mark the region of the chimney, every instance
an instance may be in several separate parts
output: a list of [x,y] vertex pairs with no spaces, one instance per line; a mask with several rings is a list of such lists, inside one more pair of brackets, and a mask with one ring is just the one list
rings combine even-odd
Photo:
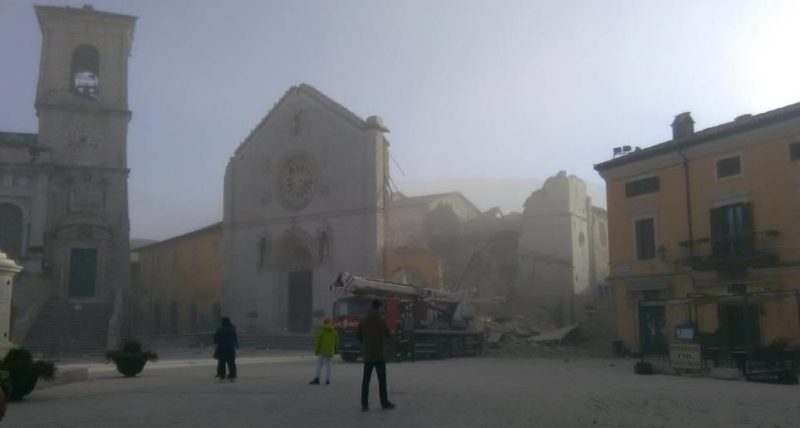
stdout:
[[673,140],[683,139],[690,136],[694,134],[694,121],[691,116],[690,112],[685,112],[676,116],[672,124],[673,136]]

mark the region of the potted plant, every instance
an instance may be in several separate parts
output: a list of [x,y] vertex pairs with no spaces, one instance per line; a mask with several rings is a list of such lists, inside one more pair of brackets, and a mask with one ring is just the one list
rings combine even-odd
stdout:
[[10,386],[9,373],[4,371],[0,371],[0,421],[4,418],[7,408],[7,399],[10,395]]
[[144,351],[140,342],[132,340],[125,343],[120,349],[106,352],[106,358],[107,362],[114,362],[119,373],[127,377],[133,377],[142,372],[147,361],[155,361],[159,358],[156,353],[150,350]]
[[22,348],[12,348],[8,352],[0,365],[0,370],[7,372],[10,386],[10,391],[3,390],[9,401],[18,401],[32,392],[36,385],[40,377],[49,380],[55,379],[56,368],[53,362],[45,360],[38,360],[34,361],[30,352]]

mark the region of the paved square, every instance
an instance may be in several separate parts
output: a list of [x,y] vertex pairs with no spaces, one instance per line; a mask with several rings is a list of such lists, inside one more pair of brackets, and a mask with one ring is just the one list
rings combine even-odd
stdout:
[[311,357],[284,356],[242,358],[238,383],[221,385],[213,380],[213,360],[155,363],[139,377],[125,380],[110,370],[93,370],[90,381],[35,391],[25,402],[13,404],[1,426],[38,428],[63,427],[402,427],[563,427],[590,426],[613,427],[796,427],[800,416],[800,387],[668,376],[636,376],[631,372],[632,360],[514,360],[481,358],[393,364],[389,365],[390,397],[399,407],[391,412],[377,409],[377,384],[373,384],[371,402],[374,410],[361,414],[358,400],[361,365],[335,362],[332,386],[308,386],[315,363]]

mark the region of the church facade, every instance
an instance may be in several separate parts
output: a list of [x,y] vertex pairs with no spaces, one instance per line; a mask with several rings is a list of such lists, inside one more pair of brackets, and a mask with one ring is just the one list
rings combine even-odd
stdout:
[[372,277],[382,276],[386,255],[384,245],[386,205],[390,200],[387,183],[389,171],[387,130],[378,116],[362,119],[308,84],[291,87],[230,158],[225,175],[223,224],[224,250],[223,311],[244,331],[255,334],[280,332],[303,333],[309,332],[315,319],[331,314],[334,297],[328,287],[341,270]]
[[38,134],[0,133],[0,247],[23,265],[24,269],[15,286],[13,306],[14,320],[12,338],[34,350],[50,353],[67,350],[101,349],[120,335],[121,304],[115,305],[129,285],[129,243],[127,141],[127,128],[131,115],[127,101],[127,67],[135,23],[134,17],[96,11],[87,5],[80,9],[37,6],[36,12],[43,35],[39,77],[35,104],[39,122]]

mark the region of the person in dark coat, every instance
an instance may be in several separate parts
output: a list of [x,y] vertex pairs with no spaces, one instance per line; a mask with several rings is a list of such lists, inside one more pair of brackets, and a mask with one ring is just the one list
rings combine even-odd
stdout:
[[218,361],[216,377],[222,382],[226,379],[226,365],[228,370],[227,379],[232,382],[236,380],[237,374],[236,364],[235,363],[236,351],[239,347],[237,332],[234,326],[228,317],[221,318],[221,325],[216,331],[214,337],[214,343],[216,347],[214,356]]
[[381,300],[372,300],[372,310],[360,321],[357,332],[358,340],[362,345],[364,360],[364,367],[362,381],[361,401],[362,411],[368,411],[368,399],[370,382],[373,369],[377,372],[380,402],[383,409],[391,409],[396,406],[388,400],[384,346],[385,341],[390,338],[390,331],[387,323],[380,312]]

